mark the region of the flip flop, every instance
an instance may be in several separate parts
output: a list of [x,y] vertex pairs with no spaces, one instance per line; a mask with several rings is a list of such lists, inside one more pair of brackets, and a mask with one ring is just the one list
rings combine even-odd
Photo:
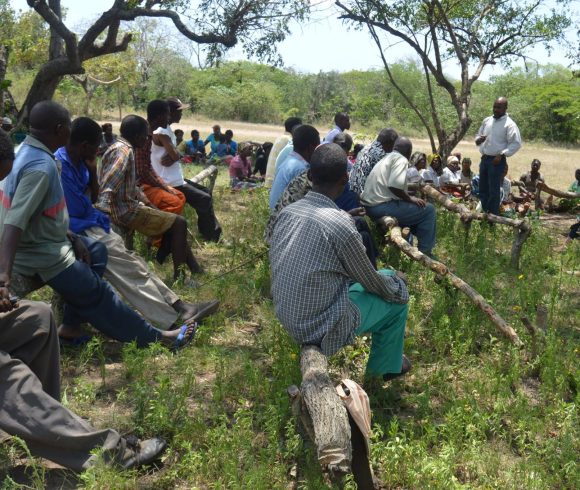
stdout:
[[66,346],[81,347],[87,344],[94,338],[90,335],[83,335],[73,338],[67,338],[59,336],[59,344],[62,346]]
[[[194,339],[198,325],[195,321],[192,325],[182,325],[179,330],[179,333],[174,342],[172,346],[171,351],[174,353],[181,349],[190,343]],[[191,327],[191,331],[188,335],[188,331]]]

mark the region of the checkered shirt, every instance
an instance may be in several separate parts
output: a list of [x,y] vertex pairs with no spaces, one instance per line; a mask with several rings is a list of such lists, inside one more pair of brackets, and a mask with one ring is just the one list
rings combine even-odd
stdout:
[[362,194],[367,178],[374,167],[386,154],[380,142],[375,141],[363,148],[359,153],[349,176],[350,189],[359,195]]
[[366,290],[392,302],[403,304],[408,301],[408,293],[405,283],[396,276],[384,276],[375,271],[367,256],[360,236],[348,214],[340,210],[330,198],[311,190],[303,199],[284,208],[277,219],[271,242],[270,257],[272,280],[272,292],[276,314],[287,331],[300,345],[318,345],[325,355],[333,355],[344,345],[351,344],[361,319],[359,309],[348,299],[349,281],[359,282]]
[[99,181],[100,185],[99,195],[95,207],[100,210],[110,215],[111,220],[116,224],[123,226],[130,222],[135,216],[139,202],[147,202],[141,191],[136,185],[135,164],[133,148],[129,142],[120,137],[117,141],[109,147],[103,156],[102,161]]
[[136,175],[139,186],[145,184],[154,187],[159,187],[165,189],[167,186],[165,182],[161,179],[154,169],[151,162],[152,134],[149,134],[147,144],[142,148],[138,148],[134,150]]

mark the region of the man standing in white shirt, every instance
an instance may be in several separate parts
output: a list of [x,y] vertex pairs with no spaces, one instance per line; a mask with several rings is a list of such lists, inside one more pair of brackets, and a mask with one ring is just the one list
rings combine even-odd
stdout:
[[361,202],[366,208],[368,215],[376,220],[384,216],[391,216],[397,219],[401,227],[410,227],[411,231],[418,239],[418,249],[426,255],[432,256],[432,250],[435,244],[436,230],[436,211],[432,204],[428,203],[421,199],[409,195],[407,191],[407,175],[408,161],[412,152],[412,144],[407,138],[401,137],[396,140],[392,151],[377,163],[367,178],[361,198]]
[[515,154],[521,147],[521,136],[517,126],[507,113],[508,102],[505,97],[500,97],[493,103],[493,115],[485,119],[476,136],[475,143],[478,147],[481,154],[479,191],[482,208],[485,213],[499,214],[500,194],[506,163],[506,158]]
[[334,128],[329,131],[321,143],[322,144],[332,143],[335,137],[346,130],[350,129],[351,124],[349,114],[342,112],[338,112],[334,118],[335,124]]

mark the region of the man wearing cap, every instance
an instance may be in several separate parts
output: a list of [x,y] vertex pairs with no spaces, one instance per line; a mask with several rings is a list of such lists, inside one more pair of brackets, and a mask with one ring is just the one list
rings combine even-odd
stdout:
[[507,161],[507,157],[514,155],[521,147],[521,136],[517,126],[507,113],[508,102],[505,97],[500,97],[493,104],[493,115],[485,118],[475,138],[475,142],[482,156],[480,165],[479,182],[479,191],[482,208],[485,213],[499,214],[500,198],[500,191]]
[[161,123],[157,128],[151,127],[153,134],[151,150],[151,163],[155,171],[164,182],[184,195],[187,203],[196,210],[198,218],[198,230],[205,240],[217,242],[221,235],[221,228],[217,220],[213,207],[213,200],[209,189],[193,182],[185,180],[183,174],[180,162],[181,156],[176,147],[176,138],[170,124],[177,123],[181,120],[183,110],[190,107],[175,97],[169,97],[166,101],[169,106],[170,111],[168,123]]

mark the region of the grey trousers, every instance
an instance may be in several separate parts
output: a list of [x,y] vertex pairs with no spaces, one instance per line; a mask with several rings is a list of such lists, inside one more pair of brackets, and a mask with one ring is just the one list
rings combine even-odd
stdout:
[[19,308],[7,313],[0,313],[0,430],[23,439],[33,455],[45,458],[76,471],[82,471],[92,464],[94,457],[90,454],[93,449],[101,447],[110,451],[113,456],[124,452],[125,442],[117,432],[111,429],[98,430],[60,404],[59,344],[55,325],[50,307],[44,303],[21,301]]
[[107,247],[108,259],[104,276],[110,283],[135,309],[139,311],[146,320],[164,330],[168,329],[178,319],[178,314],[171,306],[180,299],[176,294],[162,282],[157,275],[150,271],[145,261],[135,253],[126,249],[123,239],[112,230],[108,234],[101,227],[92,227],[85,230],[85,234],[91,239],[101,242]]

